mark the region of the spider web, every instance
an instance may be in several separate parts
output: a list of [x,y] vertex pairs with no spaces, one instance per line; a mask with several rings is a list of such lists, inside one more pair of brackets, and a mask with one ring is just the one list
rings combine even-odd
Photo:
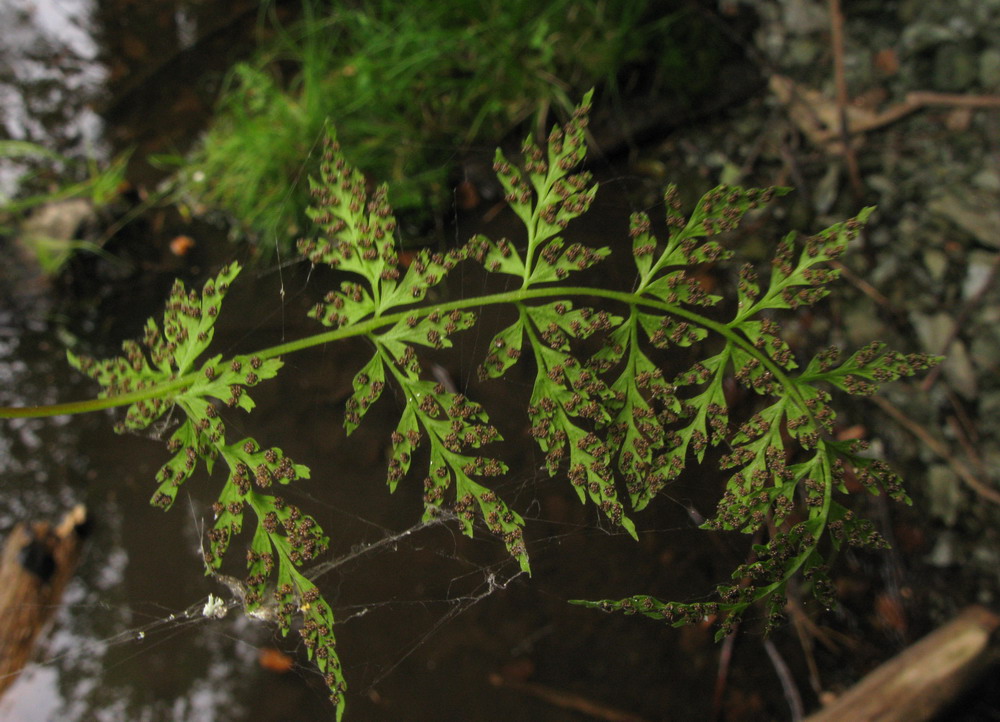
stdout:
[[[91,507],[98,527],[46,641],[32,663],[0,704],[0,719],[116,720],[121,719],[252,720],[286,719],[291,704],[298,714],[329,715],[325,693],[294,634],[281,639],[273,625],[243,616],[239,600],[224,580],[200,576],[200,513],[157,514],[123,495]],[[543,515],[542,506],[558,509],[559,485],[545,477],[527,477],[502,484],[499,491],[528,509],[529,524],[547,530],[531,539],[531,551],[538,569],[530,583],[499,542],[480,528],[472,541],[459,534],[452,518],[415,523],[396,532],[361,513],[338,508],[311,491],[295,500],[315,513],[335,536],[336,553],[307,570],[334,606],[340,650],[351,685],[350,705],[360,718],[394,719],[402,701],[418,700],[432,717],[447,709],[461,685],[490,692],[489,675],[531,652],[538,642],[555,633],[567,595],[551,577],[564,545],[633,543],[602,527],[600,519],[581,508],[571,521]],[[370,479],[384,498],[380,516],[417,516],[418,509],[388,496],[377,479]],[[262,650],[279,649],[293,665],[285,675],[260,668]],[[114,438],[119,462],[146,451],[147,440]],[[224,601],[226,613],[221,619],[205,615],[210,593]],[[490,718],[481,708],[469,718]],[[139,529],[145,538],[137,547],[134,536]],[[34,432],[46,437],[45,422]],[[265,700],[275,707],[264,712]]]
[[[307,570],[334,609],[338,646],[349,684],[349,714],[364,719],[441,719],[442,710],[464,708],[471,720],[534,709],[504,685],[540,676],[580,693],[607,697],[615,687],[630,704],[659,690],[640,674],[611,673],[615,657],[645,649],[657,665],[687,664],[665,660],[657,634],[668,633],[638,619],[625,622],[567,606],[565,600],[650,592],[675,598],[703,593],[744,554],[718,539],[707,555],[696,521],[712,507],[700,486],[683,481],[670,490],[679,499],[639,518],[643,543],[638,545],[577,499],[564,478],[549,478],[524,427],[523,412],[531,387],[531,369],[479,387],[470,386],[492,323],[502,323],[504,309],[487,309],[478,327],[447,354],[429,354],[424,368],[483,403],[507,440],[496,453],[513,468],[494,490],[525,517],[533,577],[523,574],[499,541],[480,525],[470,540],[448,516],[423,523],[419,478],[408,478],[392,496],[384,486],[389,434],[403,404],[388,393],[349,440],[339,424],[352,377],[367,356],[361,341],[338,344],[289,356],[280,377],[256,389],[254,414],[228,413],[225,420],[233,439],[247,433],[312,467],[312,478],[281,493],[319,521],[332,539],[330,555]],[[0,440],[0,471],[7,479],[0,522],[7,529],[18,519],[51,516],[84,498],[97,525],[85,558],[33,663],[0,702],[0,720],[78,720],[161,719],[214,720],[326,718],[331,712],[323,685],[295,634],[280,638],[274,625],[243,615],[235,579],[243,575],[239,536],[221,576],[205,577],[200,564],[203,526],[221,479],[196,476],[186,486],[188,508],[161,515],[147,505],[153,477],[166,452],[150,439],[112,437],[107,418],[76,418],[11,423]],[[329,273],[281,258],[270,269],[248,272],[231,290],[213,348],[238,353],[317,331],[304,312],[332,284]],[[0,375],[16,393],[0,400],[4,404],[36,403],[54,396],[82,398],[92,391],[83,380],[68,375],[48,332],[20,335],[0,353]],[[205,614],[217,598],[226,614]],[[143,319],[159,309],[134,309]],[[462,285],[480,283],[461,272]],[[456,239],[470,235],[456,223]],[[288,665],[284,674],[267,668]]]

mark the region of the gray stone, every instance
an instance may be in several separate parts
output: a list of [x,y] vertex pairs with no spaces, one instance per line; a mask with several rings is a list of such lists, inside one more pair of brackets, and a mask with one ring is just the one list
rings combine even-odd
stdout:
[[[879,173],[874,173],[867,176],[865,180],[868,186],[873,190],[877,192],[884,197],[891,197],[897,195],[897,189],[896,182],[885,174]],[[882,199],[881,203],[886,202]]]
[[50,203],[40,207],[24,222],[22,229],[22,235],[65,241],[69,241],[74,238],[78,228],[85,222],[92,219],[95,213],[93,205],[90,201],[80,198],[72,198]]
[[[1000,446],[994,441],[985,441],[979,445],[979,454],[982,460],[983,465],[988,471],[988,478],[983,481],[997,486],[1000,481]],[[1000,408],[994,406],[991,412],[993,416],[989,418],[997,418],[995,414],[1000,413]]]
[[855,348],[871,342],[874,339],[881,339],[885,337],[886,327],[866,303],[863,308],[856,306],[846,311],[844,315],[844,326],[850,347]]
[[973,251],[968,254],[968,263],[965,277],[962,288],[962,297],[966,300],[971,299],[984,290],[992,275],[995,258],[995,254],[982,251]]
[[935,54],[931,82],[935,89],[946,92],[957,92],[964,91],[974,84],[979,73],[978,60],[973,44],[964,43],[947,43],[938,48]]
[[990,90],[1000,89],[1000,49],[994,48],[988,48],[980,54],[979,63],[979,81],[985,89]]
[[[890,229],[886,227],[880,226],[871,229],[869,236],[869,245],[873,248],[885,248],[894,242],[896,237],[896,229]],[[859,257],[851,260],[861,260]]]
[[[994,373],[1000,364],[1000,341],[995,334],[977,333],[971,341],[969,352],[972,361],[981,373]],[[1000,418],[1000,392],[989,392],[980,394],[978,401],[980,409],[980,414],[982,418],[984,405],[989,406],[991,410],[989,418]]]
[[982,190],[995,193],[1000,192],[1000,171],[996,168],[984,168],[976,173],[972,179],[972,184]]
[[940,353],[946,357],[942,367],[945,376],[954,390],[967,399],[975,398],[978,387],[975,369],[963,342],[956,338],[945,348],[943,347],[954,331],[954,321],[950,315],[942,312],[931,314],[912,312],[910,317],[924,350],[930,353]]
[[827,30],[829,23],[829,15],[824,3],[813,0],[786,0],[782,18],[784,26],[789,33],[796,34],[808,34]]
[[962,495],[958,478],[950,467],[936,463],[929,468],[926,481],[926,490],[928,495],[929,509],[932,515],[940,519],[946,526],[953,527],[958,519],[962,504]]
[[796,67],[808,66],[815,62],[822,51],[822,49],[812,37],[797,37],[791,39],[788,43],[783,59],[789,66]]
[[841,176],[841,167],[839,163],[831,163],[824,175],[814,187],[813,200],[814,209],[818,215],[823,215],[829,213],[837,199],[839,192]]
[[1000,413],[1000,391],[994,390],[981,394],[978,401],[978,412],[980,417],[988,419],[996,418]]
[[901,43],[903,47],[912,52],[917,53],[957,39],[954,31],[941,24],[913,23],[905,27],[901,35]]
[[928,203],[928,209],[933,213],[943,216],[973,236],[982,243],[991,247],[1000,248],[1000,209],[997,205],[995,196],[990,198],[991,194],[971,190],[961,195],[955,194],[946,194],[933,199]]
[[973,558],[986,568],[997,568],[1000,564],[1000,557],[998,557],[998,550],[990,546],[980,544],[973,547]]
[[951,385],[964,399],[973,400],[978,394],[978,381],[975,368],[968,353],[965,343],[956,339],[946,348],[944,353],[946,357],[943,363],[943,372]]
[[926,558],[927,563],[933,566],[941,568],[956,565],[957,551],[957,544],[953,533],[947,531],[939,534],[933,548]]
[[948,268],[948,257],[941,249],[929,248],[923,252],[923,260],[930,276],[935,282],[941,282],[944,278]]
[[876,287],[888,290],[893,285],[898,283],[898,278],[900,271],[900,260],[898,256],[894,255],[891,256],[887,255],[879,259],[878,265],[873,268],[870,272],[866,274],[866,279]]

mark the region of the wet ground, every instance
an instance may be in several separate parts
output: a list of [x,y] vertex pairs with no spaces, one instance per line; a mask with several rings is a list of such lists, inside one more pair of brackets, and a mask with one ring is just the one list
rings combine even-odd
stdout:
[[[636,517],[640,543],[606,528],[591,508],[581,507],[566,482],[546,478],[520,419],[531,377],[491,385],[474,383],[474,367],[502,311],[490,312],[456,351],[436,359],[451,378],[486,406],[507,440],[504,456],[513,469],[497,490],[529,520],[533,577],[519,576],[499,543],[483,535],[468,541],[452,525],[420,526],[420,493],[414,480],[389,496],[382,479],[388,435],[400,407],[388,394],[349,441],[339,425],[352,374],[366,358],[364,345],[342,344],[295,354],[278,380],[259,388],[255,414],[227,416],[229,427],[275,445],[312,468],[313,478],[288,496],[315,515],[331,536],[333,567],[320,580],[339,620],[337,635],[350,686],[350,716],[372,720],[613,719],[612,709],[638,719],[786,719],[791,714],[776,671],[752,622],[737,642],[724,692],[715,694],[721,652],[709,628],[667,629],[640,618],[608,616],[569,606],[564,600],[646,592],[684,600],[704,594],[746,556],[746,539],[697,532],[689,508],[709,514],[717,480],[688,473],[656,504]],[[219,623],[199,616],[208,593],[225,594],[225,588],[200,573],[200,532],[216,490],[211,480],[195,478],[168,515],[147,506],[154,473],[165,458],[162,441],[112,435],[108,415],[6,423],[0,441],[0,530],[24,519],[55,517],[78,501],[85,501],[97,523],[86,556],[38,659],[0,703],[0,720],[296,720],[330,716],[322,685],[294,641],[234,613]],[[183,2],[141,18],[133,6],[108,3],[71,8],[69,27],[86,32],[60,41],[81,60],[63,67],[82,124],[102,107],[108,147],[135,142],[144,152],[180,150],[196,131],[224,69],[252,27],[253,13],[235,6],[220,17],[201,16],[208,4]],[[47,293],[47,313],[0,308],[0,405],[84,399],[93,389],[61,360],[64,342],[100,356],[114,352],[120,339],[135,336],[147,316],[157,314],[174,275],[197,284],[234,253],[221,229],[164,211],[131,225],[108,249],[129,260],[129,272],[90,257]],[[995,599],[973,565],[934,562],[941,527],[962,539],[962,527],[926,515],[931,502],[918,477],[914,510],[866,501],[863,510],[894,536],[896,552],[841,560],[837,580],[844,606],[836,613],[815,616],[823,633],[808,651],[790,623],[773,639],[809,709],[817,705],[817,691],[842,687],[935,625],[961,604]],[[596,245],[624,237],[624,220],[630,210],[652,204],[662,176],[709,188],[773,110],[751,104],[616,169],[603,169],[602,195],[579,239]],[[215,345],[220,352],[245,352],[316,330],[303,314],[331,281],[300,264],[247,270],[229,298]],[[66,127],[61,150],[78,150],[86,133],[62,116],[22,137],[6,117],[9,135],[39,140]],[[436,240],[444,244],[478,230],[497,236],[510,232],[504,214],[479,227],[480,208]],[[25,28],[38,30],[55,9],[39,4],[18,8]],[[293,668],[281,674],[261,664],[261,650],[271,648],[291,656]],[[804,339],[838,333],[839,324],[810,318],[800,333]],[[26,41],[18,52],[54,64],[56,40],[36,47]],[[198,242],[186,257],[171,255],[168,241],[183,232]],[[446,291],[479,290],[483,280],[471,270]],[[84,59],[95,64],[84,93],[66,68],[85,68]],[[909,444],[902,433],[882,431],[891,452]],[[103,290],[84,307],[63,303],[97,287]],[[834,319],[865,312],[834,305]],[[979,528],[986,539],[996,531],[985,514]],[[88,48],[79,37],[100,38],[102,51]],[[166,93],[166,78],[177,78],[178,93]],[[110,79],[114,92],[101,91],[100,79]],[[689,161],[669,168],[666,156]]]

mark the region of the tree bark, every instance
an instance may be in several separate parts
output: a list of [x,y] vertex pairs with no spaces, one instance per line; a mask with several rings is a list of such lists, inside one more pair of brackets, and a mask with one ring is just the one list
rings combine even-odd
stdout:
[[10,687],[30,658],[36,640],[57,607],[64,588],[74,571],[79,558],[86,526],[86,512],[84,506],[77,506],[65,516],[59,526],[53,529],[48,523],[19,524],[9,534],[0,559],[0,696]]

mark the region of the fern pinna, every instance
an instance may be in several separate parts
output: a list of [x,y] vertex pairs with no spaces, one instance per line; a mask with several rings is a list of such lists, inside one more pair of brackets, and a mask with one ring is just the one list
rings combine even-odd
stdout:
[[[176,408],[182,419],[166,445],[172,455],[159,471],[152,503],[167,509],[200,462],[210,474],[219,460],[226,467],[205,560],[208,573],[215,572],[248,517],[252,524],[243,601],[251,614],[270,604],[284,633],[296,625],[342,716],[346,684],[334,643],[332,610],[304,569],[327,548],[328,539],[313,518],[281,499],[276,489],[309,478],[309,469],[251,438],[231,440],[217,410],[222,405],[253,410],[249,390],[281,370],[279,355],[348,337],[364,336],[371,342],[372,356],[359,365],[344,417],[345,432],[352,433],[391,383],[406,401],[393,436],[387,479],[391,491],[408,476],[422,476],[425,519],[450,512],[469,536],[480,518],[526,572],[530,570],[523,518],[490,487],[508,468],[487,450],[500,436],[482,405],[430,379],[421,364],[419,347],[449,348],[454,334],[475,326],[477,308],[503,303],[514,320],[494,336],[479,371],[484,384],[503,377],[515,364],[529,364],[536,374],[526,416],[549,475],[567,478],[582,502],[591,501],[609,521],[635,537],[634,516],[690,464],[702,462],[709,447],[723,446],[720,465],[730,475],[709,528],[754,533],[767,526],[770,537],[709,603],[664,602],[649,596],[573,603],[649,616],[679,625],[715,614],[725,635],[751,604],[765,599],[772,621],[781,612],[784,587],[793,575],[804,574],[821,601],[832,602],[823,553],[844,544],[882,546],[878,533],[841,503],[849,475],[870,491],[906,501],[899,480],[886,464],[865,455],[862,443],[833,440],[829,388],[867,396],[882,383],[926,369],[936,358],[892,352],[875,342],[841,361],[832,348],[800,365],[782,336],[776,313],[817,303],[839,272],[829,264],[845,250],[873,209],[802,240],[791,233],[777,244],[766,284],[750,264],[739,270],[732,305],[704,290],[695,271],[708,263],[721,264],[734,254],[715,240],[752,212],[788,191],[720,186],[703,195],[690,215],[684,215],[675,186],[664,194],[668,234],[658,239],[647,214],[634,213],[628,230],[638,278],[631,290],[572,284],[577,273],[602,262],[612,250],[566,242],[563,229],[588,211],[598,189],[589,172],[579,169],[585,158],[589,94],[564,126],[553,128],[544,146],[525,140],[520,165],[497,152],[494,165],[509,205],[527,229],[524,247],[480,235],[448,253],[419,252],[406,264],[401,263],[395,222],[384,185],[369,195],[362,174],[350,167],[330,130],[318,178],[311,180],[315,236],[298,245],[305,259],[339,269],[348,278],[318,301],[309,314],[330,330],[276,347],[224,360],[218,354],[203,361],[226,291],[241,269],[232,263],[198,293],[175,284],[161,325],[149,321],[142,343],[125,342],[124,356],[100,362],[70,354],[70,362],[103,385],[102,396],[129,408],[116,431],[143,430]],[[513,279],[512,290],[427,305],[424,297],[458,265],[469,261]],[[725,388],[734,381],[760,398],[755,411],[742,421],[733,420]],[[664,370],[658,350],[676,347],[712,349],[679,373]],[[415,458],[426,459],[427,468],[414,469]]]

